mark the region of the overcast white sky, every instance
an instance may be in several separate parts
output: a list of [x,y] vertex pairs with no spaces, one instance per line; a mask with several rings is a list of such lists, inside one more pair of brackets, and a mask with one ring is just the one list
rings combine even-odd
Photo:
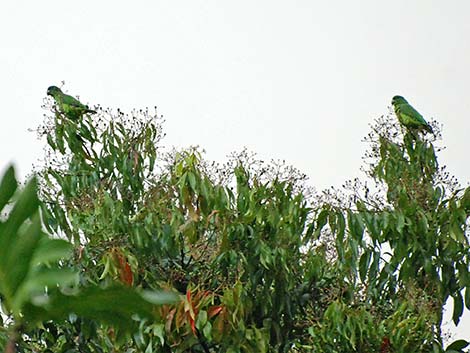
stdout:
[[[228,153],[246,146],[265,159],[284,159],[310,176],[312,185],[319,190],[359,175],[362,155],[366,146],[361,141],[373,119],[387,112],[392,95],[402,94],[427,118],[435,118],[443,124],[444,145],[448,147],[440,156],[440,161],[466,186],[470,178],[470,165],[468,161],[470,121],[470,1],[406,0],[392,1],[274,1],[197,1],[43,1],[1,0],[0,5],[0,100],[2,104],[2,127],[0,131],[0,171],[13,160],[24,176],[41,154],[41,145],[27,129],[36,127],[42,119],[41,103],[49,85],[59,85],[63,79],[70,94],[79,95],[83,102],[127,110],[157,105],[166,119],[164,144],[180,146],[199,145],[207,151],[207,158],[223,161]],[[470,339],[470,316],[458,327],[461,336]]]

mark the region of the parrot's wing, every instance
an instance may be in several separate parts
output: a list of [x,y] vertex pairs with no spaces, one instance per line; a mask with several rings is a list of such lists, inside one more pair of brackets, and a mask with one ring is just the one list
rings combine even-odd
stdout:
[[402,104],[398,106],[398,110],[400,114],[405,119],[403,120],[407,120],[411,123],[417,125],[428,125],[421,114],[414,109],[411,105],[407,104]]
[[68,105],[72,107],[81,108],[87,109],[87,107],[75,98],[69,95],[65,94],[63,94],[62,97],[62,103]]

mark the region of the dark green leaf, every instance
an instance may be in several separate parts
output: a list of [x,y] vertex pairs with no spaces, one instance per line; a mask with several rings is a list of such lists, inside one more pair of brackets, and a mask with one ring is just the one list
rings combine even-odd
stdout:
[[359,269],[360,277],[363,282],[365,282],[365,281],[369,267],[370,262],[371,258],[371,252],[366,250],[362,255],[360,259],[359,265]]
[[457,292],[453,297],[454,301],[453,302],[454,305],[453,310],[453,314],[452,318],[455,325],[458,325],[459,322],[463,312],[463,300],[462,296],[460,292]]
[[319,230],[319,231],[326,225],[329,212],[328,210],[324,209],[320,212],[320,213],[317,219],[317,230]]
[[0,183],[0,213],[8,202],[13,195],[17,188],[17,182],[15,176],[15,171],[13,166],[9,166],[3,176]]
[[467,286],[465,289],[465,306],[469,311],[470,309],[470,286]]
[[196,178],[194,174],[195,173],[190,172],[189,171],[187,175],[189,182],[190,186],[192,190],[196,190]]
[[451,350],[460,351],[465,348],[469,345],[469,342],[465,340],[461,339],[453,342],[446,348],[446,352],[448,352]]

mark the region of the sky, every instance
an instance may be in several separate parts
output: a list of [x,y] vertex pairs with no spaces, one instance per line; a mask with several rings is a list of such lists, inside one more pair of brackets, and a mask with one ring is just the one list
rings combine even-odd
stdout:
[[[246,147],[266,160],[283,159],[309,176],[311,185],[320,190],[360,175],[361,158],[367,146],[362,141],[374,119],[389,112],[391,96],[401,94],[428,119],[437,119],[443,126],[443,144],[447,148],[439,154],[439,160],[465,187],[470,179],[470,164],[468,160],[470,121],[470,2],[466,0],[446,2],[436,0],[356,1],[278,0],[239,1],[191,0],[169,1],[45,1],[1,0],[0,7],[0,95],[3,117],[0,132],[0,171],[13,162],[17,166],[19,175],[24,178],[42,155],[43,141],[38,141],[34,132],[28,131],[40,125],[44,111],[40,108],[48,86],[66,83],[65,89],[85,103],[124,110],[157,106],[166,119],[164,145],[182,147],[197,145],[206,150],[206,158],[223,162],[228,154]],[[450,328],[461,337],[470,339],[470,314],[457,328]]]

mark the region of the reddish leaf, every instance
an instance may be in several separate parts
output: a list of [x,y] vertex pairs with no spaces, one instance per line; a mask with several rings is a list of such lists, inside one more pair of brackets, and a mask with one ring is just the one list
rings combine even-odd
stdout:
[[131,268],[124,255],[117,249],[116,248],[115,255],[118,261],[119,267],[119,276],[121,281],[125,284],[129,286],[132,286],[133,282],[133,274]]
[[194,335],[198,335],[197,334],[195,326],[195,320],[190,317],[191,318],[189,318],[192,331]]
[[217,306],[213,306],[208,309],[208,317],[211,318],[215,316],[221,312],[223,308],[223,307],[219,305]]
[[188,288],[186,295],[187,301],[185,304],[185,311],[192,330],[194,334],[195,336],[196,334],[195,321],[196,317],[195,310],[191,301],[191,293],[189,289]]
[[130,265],[129,265],[126,260],[123,270],[122,268],[121,271],[120,276],[122,281],[129,286],[132,286],[133,282],[133,274]]
[[389,353],[390,351],[390,339],[388,337],[384,337],[382,341],[382,343],[380,349],[380,353]]

